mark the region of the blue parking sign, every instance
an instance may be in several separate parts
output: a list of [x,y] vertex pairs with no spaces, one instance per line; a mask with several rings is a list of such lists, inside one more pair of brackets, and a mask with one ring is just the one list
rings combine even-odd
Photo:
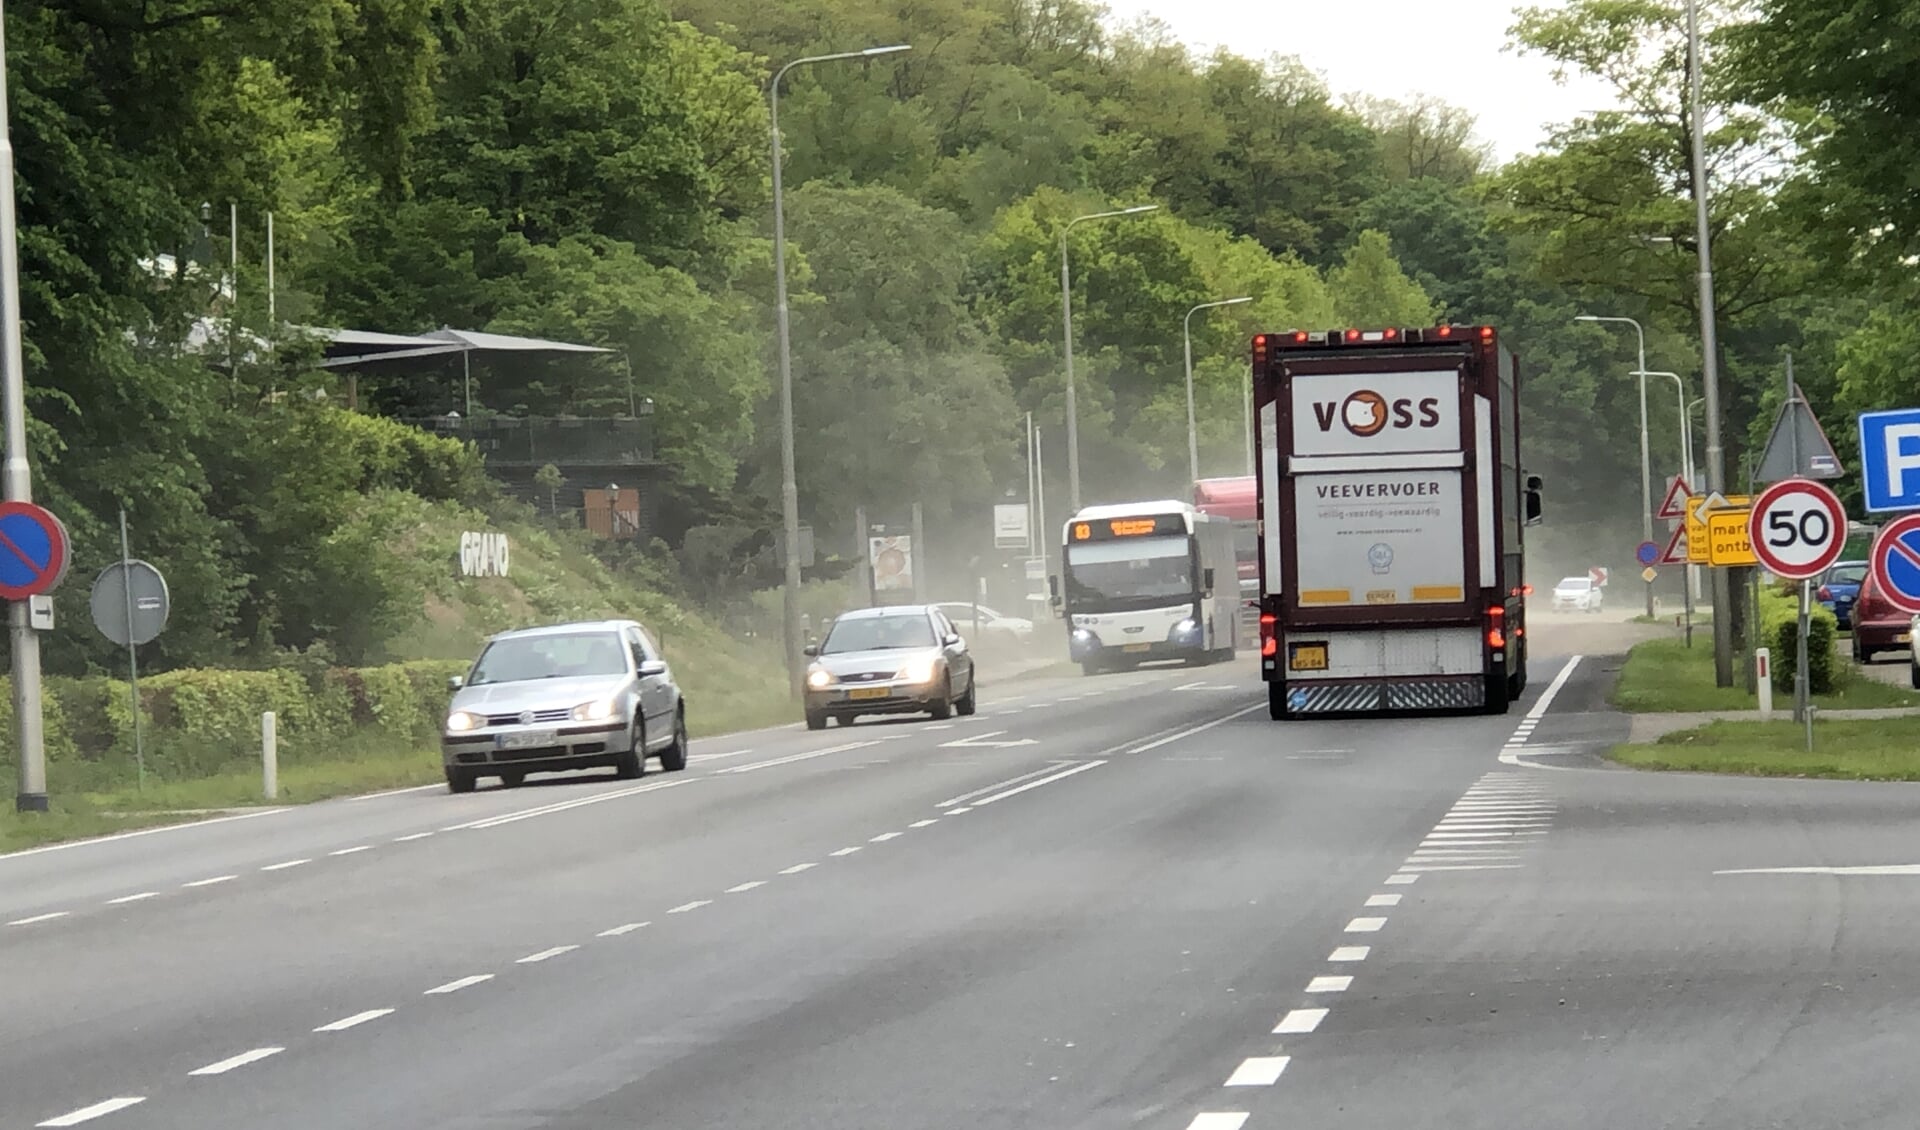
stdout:
[[1860,442],[1865,509],[1869,512],[1899,511],[1920,509],[1920,408],[1862,413],[1859,417]]

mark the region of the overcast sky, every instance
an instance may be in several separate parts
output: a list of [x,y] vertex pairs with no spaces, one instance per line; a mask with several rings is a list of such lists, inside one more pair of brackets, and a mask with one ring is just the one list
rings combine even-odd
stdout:
[[[1546,61],[1505,49],[1515,0],[1451,0],[1443,5],[1418,0],[1331,0],[1273,3],[1269,0],[1103,0],[1117,23],[1147,14],[1159,18],[1200,55],[1222,45],[1242,56],[1261,60],[1271,54],[1296,55],[1325,78],[1336,97],[1354,92],[1398,99],[1424,92],[1466,109],[1477,118],[1479,137],[1492,144],[1500,161],[1539,147],[1548,125],[1609,104],[1606,88],[1583,76],[1571,76],[1565,87],[1554,82]],[[1538,0],[1542,6],[1553,6],[1557,0]]]

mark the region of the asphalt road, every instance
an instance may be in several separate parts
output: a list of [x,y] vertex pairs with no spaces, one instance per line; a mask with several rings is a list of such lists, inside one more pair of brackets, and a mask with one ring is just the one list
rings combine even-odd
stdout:
[[1715,874],[1755,867],[1920,862],[1893,854],[1911,835],[1912,788],[1647,776],[1606,768],[1592,754],[1627,728],[1605,705],[1606,656],[1568,661],[1590,626],[1540,622],[1530,692],[1508,716],[1272,724],[1251,664],[1002,685],[971,719],[768,731],[696,743],[691,769],[630,782],[576,778],[461,796],[417,790],[0,858],[0,1126],[468,1128],[1094,1128],[1908,1125],[1916,1096],[1898,1057],[1917,1033],[1905,949],[1919,911],[1914,875]]

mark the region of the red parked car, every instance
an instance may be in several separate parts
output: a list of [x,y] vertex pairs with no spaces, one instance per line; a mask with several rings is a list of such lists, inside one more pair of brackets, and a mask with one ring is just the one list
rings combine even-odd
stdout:
[[1890,650],[1909,650],[1911,646],[1911,617],[1894,606],[1878,593],[1875,581],[1870,573],[1862,579],[1852,614],[1852,652],[1855,662],[1864,664],[1871,661],[1877,652]]

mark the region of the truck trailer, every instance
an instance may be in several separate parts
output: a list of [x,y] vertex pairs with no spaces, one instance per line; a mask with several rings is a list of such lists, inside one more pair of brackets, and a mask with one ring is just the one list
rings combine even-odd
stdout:
[[1259,334],[1252,341],[1257,484],[1261,669],[1272,718],[1457,710],[1504,713],[1526,684],[1524,529],[1541,518],[1540,480],[1521,471],[1518,363],[1491,326],[1447,326]]

